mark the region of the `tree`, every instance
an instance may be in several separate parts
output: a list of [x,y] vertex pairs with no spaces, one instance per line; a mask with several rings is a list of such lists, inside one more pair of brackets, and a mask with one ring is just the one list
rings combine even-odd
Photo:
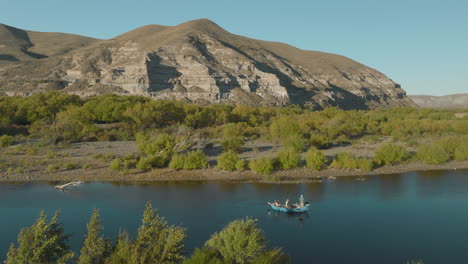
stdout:
[[205,247],[214,250],[218,251],[223,258],[225,262],[229,263],[232,262],[240,264],[252,263],[252,261],[263,253],[266,248],[266,240],[261,229],[256,226],[256,220],[249,218],[236,220],[230,223],[222,230],[212,235],[210,239],[205,243]]
[[103,229],[103,226],[101,224],[102,221],[99,216],[99,210],[94,208],[93,213],[87,226],[88,231],[83,244],[83,247],[81,248],[80,255],[77,262],[79,264],[100,264],[104,263],[104,259],[109,250],[108,246],[108,242],[101,235],[100,237],[100,233]]
[[68,241],[69,235],[64,234],[64,229],[62,224],[58,222],[60,211],[56,211],[54,216],[48,223],[47,217],[44,211],[41,211],[39,217],[31,227],[22,228],[18,236],[18,248],[13,244],[11,245],[7,255],[6,264],[36,264],[63,263],[75,256],[73,252],[69,251]]
[[217,163],[217,167],[220,169],[227,171],[232,171],[236,169],[237,168],[243,168],[245,165],[245,161],[241,160],[236,152],[232,150],[228,150],[230,151],[224,152],[218,157]]
[[324,153],[316,148],[316,147],[311,146],[313,147],[310,147],[306,154],[305,158],[307,167],[311,169],[312,170],[321,170],[326,164],[327,163],[327,159]]
[[286,148],[281,151],[278,155],[278,160],[280,165],[282,169],[289,169],[296,168],[298,167],[301,160],[301,157],[297,150],[293,148]]
[[182,262],[183,258],[183,241],[185,237],[185,230],[181,227],[168,225],[164,218],[158,215],[156,210],[154,210],[149,202],[146,205],[142,220],[142,225],[139,227],[137,237],[134,241],[130,241],[127,234],[123,233],[119,236],[115,249],[106,262],[107,263],[113,263],[122,264],[126,263],[133,264],[165,263],[169,264]]
[[409,158],[410,156],[409,152],[403,147],[402,146],[390,143],[388,143],[381,146],[376,150],[374,160],[375,160],[377,164],[392,165],[400,163],[405,160]]
[[183,261],[182,264],[200,264],[204,263],[215,264],[224,264],[226,263],[223,259],[219,252],[215,250],[207,248],[200,249],[196,248],[194,252],[191,256],[191,257]]
[[223,140],[221,144],[222,144],[223,151],[227,151],[231,150],[236,152],[240,151],[243,145],[244,145],[244,141],[242,137],[242,132],[241,134],[242,129],[239,125],[232,123],[228,124],[226,124],[223,129]]

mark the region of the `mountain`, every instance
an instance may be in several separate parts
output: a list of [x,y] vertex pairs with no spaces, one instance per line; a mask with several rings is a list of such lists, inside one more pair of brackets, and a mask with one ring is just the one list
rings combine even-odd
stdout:
[[413,100],[418,106],[425,108],[468,108],[468,94],[457,94],[442,96],[417,95],[410,95],[409,98]]
[[229,33],[210,20],[200,19],[173,26],[148,25],[107,40],[98,40],[67,34],[30,32],[3,26],[0,37],[8,35],[3,44],[7,49],[0,50],[5,62],[0,64],[0,90],[7,94],[26,94],[47,90],[60,90],[84,96],[108,92],[124,93],[150,96],[155,99],[174,99],[200,103],[226,103],[256,105],[278,105],[297,104],[313,109],[319,109],[329,106],[337,106],[344,109],[367,109],[383,107],[409,106],[413,104],[401,87],[381,73],[343,56],[315,51],[305,51],[283,43],[257,40]]

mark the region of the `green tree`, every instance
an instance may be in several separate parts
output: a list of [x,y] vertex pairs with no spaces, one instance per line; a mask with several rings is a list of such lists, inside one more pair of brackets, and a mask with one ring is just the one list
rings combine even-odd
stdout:
[[44,211],[41,211],[39,217],[31,227],[22,228],[18,236],[18,244],[17,248],[14,244],[11,245],[7,255],[6,264],[36,264],[63,263],[75,256],[73,252],[69,251],[68,239],[69,235],[64,234],[64,229],[62,224],[58,222],[60,211],[57,211],[52,219],[48,223],[47,217]]
[[249,164],[249,168],[255,172],[257,173],[264,174],[269,174],[273,171],[275,162],[275,160],[271,158],[265,157],[261,157],[263,158],[253,159],[255,160],[250,160]]
[[220,253],[216,250],[211,249],[207,248],[199,249],[197,248],[190,257],[182,262],[182,264],[200,264],[204,263],[211,264],[225,264],[228,262],[223,261],[223,258]]
[[103,228],[101,224],[102,221],[99,216],[99,210],[94,208],[93,213],[87,226],[87,234],[80,252],[80,255],[77,262],[79,264],[102,264],[107,254],[109,249],[108,245],[108,241],[99,235]]
[[242,129],[240,125],[232,123],[224,125],[223,132],[223,140],[221,144],[224,152],[231,150],[234,151],[239,152],[244,144],[244,141],[242,137],[242,132],[241,134]]
[[248,218],[236,220],[228,224],[223,230],[212,235],[210,239],[205,243],[205,247],[218,251],[225,260],[232,261],[240,264],[249,263],[254,259],[263,253],[266,247],[266,240],[261,229],[256,226],[256,220]]
[[242,161],[236,152],[232,150],[228,150],[230,151],[224,152],[218,157],[217,162],[217,167],[220,169],[228,171],[232,171],[236,169],[238,164]]
[[445,162],[449,160],[450,159],[450,155],[443,147],[438,144],[434,143],[430,143],[432,144],[427,144],[420,146],[417,150],[417,155],[416,153],[417,158],[425,163],[430,164],[440,164]]
[[399,145],[391,143],[381,145],[379,148],[377,148],[375,153],[374,160],[377,164],[382,165],[392,165],[400,163],[408,159],[410,156],[409,152],[403,147]]
[[297,150],[293,148],[286,148],[281,151],[278,155],[278,161],[282,169],[289,169],[296,168],[298,167],[301,160],[301,157]]
[[311,169],[312,170],[320,170],[326,166],[327,160],[327,159],[324,153],[316,148],[316,147],[311,146],[313,147],[310,147],[306,154],[305,158],[307,167]]

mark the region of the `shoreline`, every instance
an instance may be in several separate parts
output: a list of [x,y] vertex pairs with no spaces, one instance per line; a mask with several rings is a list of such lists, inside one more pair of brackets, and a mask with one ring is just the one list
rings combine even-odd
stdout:
[[305,167],[287,170],[281,170],[275,171],[269,175],[261,175],[249,170],[228,172],[213,168],[196,170],[176,170],[167,168],[163,169],[157,169],[146,172],[136,172],[124,173],[111,171],[106,168],[102,168],[87,170],[82,169],[51,172],[43,172],[31,174],[24,173],[10,174],[4,172],[0,173],[0,183],[25,183],[48,182],[67,182],[80,180],[86,182],[133,182],[137,183],[150,182],[204,182],[225,181],[246,182],[269,183],[299,183],[316,182],[329,177],[361,177],[366,178],[372,176],[428,171],[461,170],[468,170],[468,161],[452,161],[447,163],[438,165],[431,165],[419,163],[413,163],[390,166],[383,166],[368,172],[357,170],[341,170],[329,168],[319,171],[312,171]]

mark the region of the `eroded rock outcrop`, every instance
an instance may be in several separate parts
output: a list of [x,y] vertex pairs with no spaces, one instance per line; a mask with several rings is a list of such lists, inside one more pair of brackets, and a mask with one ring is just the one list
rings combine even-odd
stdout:
[[336,106],[346,109],[363,109],[413,105],[401,87],[381,73],[342,56],[318,52],[300,50],[285,44],[255,40],[228,33],[214,23],[208,20],[195,20],[174,27],[154,26],[146,26],[127,33],[110,40],[102,40],[63,55],[24,62],[18,62],[0,65],[0,90],[21,93],[57,89],[85,96],[105,92],[123,93],[149,96],[155,99],[172,99],[205,103],[225,103],[259,105],[275,105],[298,104],[311,108],[319,109],[328,106]]

